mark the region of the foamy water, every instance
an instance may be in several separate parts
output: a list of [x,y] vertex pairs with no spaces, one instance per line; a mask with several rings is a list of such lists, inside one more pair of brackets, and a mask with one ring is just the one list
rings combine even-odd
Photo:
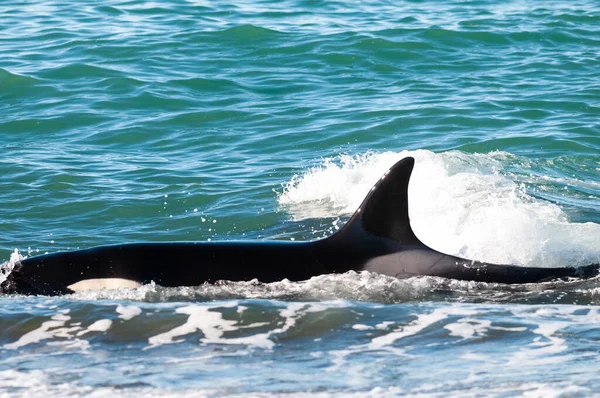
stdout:
[[[292,178],[278,198],[280,206],[295,220],[326,217],[349,216],[355,211],[371,188],[391,165],[406,156],[414,156],[416,163],[409,187],[409,211],[413,228],[420,239],[431,247],[444,253],[487,262],[528,266],[552,267],[585,265],[600,262],[600,225],[592,222],[582,223],[571,222],[569,216],[558,205],[533,196],[529,189],[546,190],[556,189],[557,184],[566,187],[586,183],[575,179],[557,181],[544,176],[530,174],[525,161],[507,153],[469,154],[454,151],[437,154],[427,150],[375,153],[352,156],[346,155],[324,160],[323,165],[306,171]],[[518,179],[526,179],[530,184],[521,183]],[[514,174],[515,164],[521,174]]]
[[[450,392],[468,396],[494,395],[557,396],[592,393],[599,384],[588,376],[590,369],[579,361],[594,354],[592,337],[600,316],[596,308],[572,305],[525,305],[406,303],[399,305],[372,304],[341,300],[310,302],[285,302],[274,300],[232,300],[192,303],[187,302],[122,304],[119,300],[91,301],[74,296],[69,299],[16,300],[12,310],[13,324],[3,330],[1,342],[16,338],[14,342],[0,344],[0,390],[7,396],[53,395],[72,396],[226,396],[297,397],[309,396],[308,389],[323,397],[354,396],[413,396],[442,397]],[[544,377],[542,369],[555,374],[562,369],[569,369],[575,376],[562,380]],[[33,331],[26,321],[33,315],[49,318]],[[53,367],[40,369],[32,364],[36,361]],[[573,335],[574,330],[588,337],[582,340]],[[398,383],[399,377],[412,383]],[[123,313],[136,314],[130,318]]]

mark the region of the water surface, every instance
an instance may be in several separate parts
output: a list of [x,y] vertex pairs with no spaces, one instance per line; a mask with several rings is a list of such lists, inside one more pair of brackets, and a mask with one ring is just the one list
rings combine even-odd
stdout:
[[[175,241],[241,239],[314,239],[334,233],[345,222],[380,175],[403,155],[418,160],[410,189],[411,217],[418,236],[435,249],[469,258],[528,266],[573,266],[600,262],[600,8],[595,1],[547,1],[543,3],[475,1],[328,2],[324,1],[242,1],[216,4],[199,0],[71,2],[7,0],[0,5],[0,261],[48,252],[134,241]],[[367,396],[588,396],[597,390],[598,286],[596,279],[512,287],[423,278],[400,281],[375,275],[354,273],[264,285],[253,282],[170,289],[152,285],[114,292],[94,292],[59,298],[0,295],[0,390],[9,396],[166,396],[345,396],[355,394]]]

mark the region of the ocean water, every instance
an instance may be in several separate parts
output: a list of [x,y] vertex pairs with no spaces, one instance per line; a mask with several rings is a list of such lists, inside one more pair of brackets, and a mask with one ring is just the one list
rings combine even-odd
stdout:
[[[472,259],[529,266],[559,267],[600,263],[600,4],[596,1],[334,1],[304,0],[211,2],[199,0],[106,0],[102,1],[6,0],[0,6],[0,261],[3,273],[20,257],[122,242],[254,239],[308,240],[328,236],[341,227],[384,171],[403,156],[415,156],[416,166],[409,193],[411,219],[418,236],[434,249]],[[265,284],[255,281],[175,288],[146,285],[136,289],[87,292],[61,297],[34,297],[0,294],[0,396],[258,396],[262,397],[413,396],[591,396],[600,391],[600,285],[597,279],[510,286],[425,277],[402,280],[366,273],[317,276],[307,281]]]

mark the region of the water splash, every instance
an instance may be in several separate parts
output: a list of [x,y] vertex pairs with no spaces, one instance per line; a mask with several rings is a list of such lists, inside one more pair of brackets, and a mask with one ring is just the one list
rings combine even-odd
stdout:
[[519,166],[531,184],[552,184],[552,180],[545,176],[530,175],[531,161],[503,152],[494,152],[487,154],[470,154],[454,151],[438,154],[423,150],[412,151],[373,153],[353,156],[345,155],[325,160],[323,166],[311,169],[300,175],[296,175],[284,187],[278,198],[279,204],[295,220],[320,217],[348,216],[354,212],[373,185],[390,166],[405,156],[412,156],[417,160],[409,189],[410,214],[414,231],[425,243],[442,252],[487,262],[547,267],[578,266],[600,262],[600,224],[592,223],[571,223],[567,214],[556,204],[534,197],[528,190],[528,185],[517,180],[511,169]]
[[14,249],[14,250],[10,257],[8,261],[0,264],[0,285],[5,282],[12,271],[17,264],[25,258],[19,253],[18,249]]

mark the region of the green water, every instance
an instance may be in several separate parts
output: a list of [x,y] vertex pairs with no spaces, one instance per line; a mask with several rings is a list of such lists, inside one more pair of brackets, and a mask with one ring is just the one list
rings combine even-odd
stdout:
[[[436,249],[470,258],[523,265],[558,266],[600,263],[600,4],[596,1],[332,1],[310,0],[211,2],[199,0],[3,0],[0,9],[0,265],[16,249],[24,255],[134,241],[176,241],[234,239],[312,239],[336,232],[388,166],[406,154],[417,158],[409,195],[411,221],[419,237]],[[598,280],[523,288],[424,278],[401,281],[372,274],[321,275],[306,282],[247,283],[167,289],[152,285],[126,291],[89,293],[57,299],[0,295],[0,396],[226,396],[252,394],[259,396],[430,396],[588,396],[597,390]]]

